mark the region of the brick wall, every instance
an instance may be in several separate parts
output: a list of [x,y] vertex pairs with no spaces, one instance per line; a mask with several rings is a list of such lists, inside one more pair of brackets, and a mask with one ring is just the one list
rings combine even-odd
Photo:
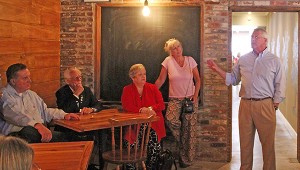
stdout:
[[[94,58],[93,27],[93,6],[89,3],[84,3],[83,0],[61,0],[61,32],[60,36],[61,56],[61,74],[68,66],[75,66],[79,68],[82,72],[83,76],[83,84],[84,84],[94,89],[93,76],[94,78]],[[61,79],[62,84],[65,82]]]
[[[208,161],[218,161],[223,162],[231,160],[231,104],[231,87],[224,86],[224,81],[217,75],[207,68],[204,63],[200,63],[204,69],[200,71],[204,73],[202,77],[203,87],[203,107],[199,108],[198,119],[198,132],[197,159]],[[93,33],[94,17],[94,3],[84,3],[83,0],[61,0],[61,71],[66,67],[75,65],[83,71],[84,79],[84,84],[94,88],[94,65],[95,59]],[[204,55],[202,61],[205,61],[210,58],[217,60],[220,66],[227,70],[231,69],[230,45],[231,29],[231,14],[228,8],[237,7],[260,7],[268,9],[276,8],[281,8],[300,7],[300,0],[219,0],[219,4],[208,0],[190,0],[191,3],[204,3],[204,24],[203,41],[204,45],[203,52]]]

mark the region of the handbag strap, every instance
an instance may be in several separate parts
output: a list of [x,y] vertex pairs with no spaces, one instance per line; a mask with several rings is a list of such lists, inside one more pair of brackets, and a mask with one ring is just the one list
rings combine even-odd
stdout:
[[[185,98],[187,97],[187,93],[189,88],[189,85],[193,77],[193,74],[190,80],[189,78],[189,81],[188,86],[186,91]],[[189,70],[191,71],[191,65],[190,67],[189,57],[187,57],[189,66]]]

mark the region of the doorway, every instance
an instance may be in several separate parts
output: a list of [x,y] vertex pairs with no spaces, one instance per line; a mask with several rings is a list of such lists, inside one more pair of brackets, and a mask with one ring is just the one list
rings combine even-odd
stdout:
[[[267,11],[264,9],[258,12],[242,12],[245,11],[251,11],[251,8],[246,10],[244,9],[232,9],[232,42],[231,46],[232,56],[236,57],[237,53],[245,54],[245,50],[251,51],[252,49],[248,50],[246,46],[251,47],[251,45],[247,45],[247,42],[243,43],[245,41],[251,42],[250,39],[251,34],[254,28],[258,26],[266,27],[266,29],[269,34],[269,39],[268,48],[271,52],[280,57],[285,69],[287,80],[287,85],[286,100],[281,104],[280,108],[284,116],[289,122],[296,136],[296,132],[299,131],[299,122],[299,112],[298,105],[299,101],[298,90],[298,79],[294,80],[290,79],[293,77],[298,77],[298,53],[299,55],[298,46],[298,35],[299,29],[298,24],[299,16],[298,12],[284,11]],[[237,96],[239,91],[238,87],[233,87],[232,91],[233,105],[233,110],[236,104],[234,100]],[[259,24],[248,24],[251,22],[255,21],[257,16],[260,17],[266,17],[265,21],[267,21],[265,25],[258,22],[255,22]],[[239,21],[244,20],[244,24],[237,24],[236,19],[239,14],[241,16]],[[299,153],[300,151],[298,146],[297,153],[297,157],[299,161]],[[233,146],[236,146],[234,139],[232,139],[233,143]],[[238,44],[243,44],[243,47],[238,47]],[[287,23],[285,22],[292,20],[293,23]],[[233,114],[232,121],[236,118]],[[297,144],[299,145],[299,135]],[[233,129],[235,128],[233,123]],[[232,150],[235,151],[234,147]],[[246,37],[249,36],[249,39]]]

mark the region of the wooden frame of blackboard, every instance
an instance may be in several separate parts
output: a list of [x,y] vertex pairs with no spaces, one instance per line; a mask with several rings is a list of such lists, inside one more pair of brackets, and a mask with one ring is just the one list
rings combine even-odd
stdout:
[[[102,30],[101,32],[102,24],[101,26],[102,10],[104,8],[112,8],[116,7],[117,8],[122,7],[126,8],[127,7],[142,7],[143,3],[101,3],[97,4],[96,3],[95,30],[95,59],[94,70],[95,74],[94,81],[95,79],[95,84],[94,88],[96,97],[100,98],[100,89],[101,83],[100,85],[101,77],[101,56],[102,34],[101,36]],[[151,6],[158,7],[199,7],[199,28],[199,46],[200,52],[199,61],[200,75],[202,78],[203,76],[203,66],[204,62],[203,57],[203,24],[204,18],[203,9],[204,3],[202,2],[197,3],[175,2],[169,2],[165,3],[159,3],[149,4],[150,8]],[[200,101],[203,101],[203,93],[201,88],[200,93],[200,98],[199,96]],[[120,103],[118,102],[112,101],[108,101],[108,103]],[[201,80],[201,87],[202,87],[203,87],[203,83]],[[202,105],[202,102],[200,102],[200,105]]]

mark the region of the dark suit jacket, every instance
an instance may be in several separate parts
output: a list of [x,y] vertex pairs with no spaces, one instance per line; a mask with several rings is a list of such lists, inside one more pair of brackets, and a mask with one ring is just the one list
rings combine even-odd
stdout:
[[99,111],[103,109],[101,102],[96,99],[89,87],[83,86],[84,87],[84,91],[79,95],[79,99],[74,96],[72,91],[69,86],[70,85],[66,85],[62,87],[56,92],[57,104],[58,108],[63,110],[67,113],[75,113],[80,112],[80,108],[81,109],[84,107],[88,107],[97,109],[97,111]]

